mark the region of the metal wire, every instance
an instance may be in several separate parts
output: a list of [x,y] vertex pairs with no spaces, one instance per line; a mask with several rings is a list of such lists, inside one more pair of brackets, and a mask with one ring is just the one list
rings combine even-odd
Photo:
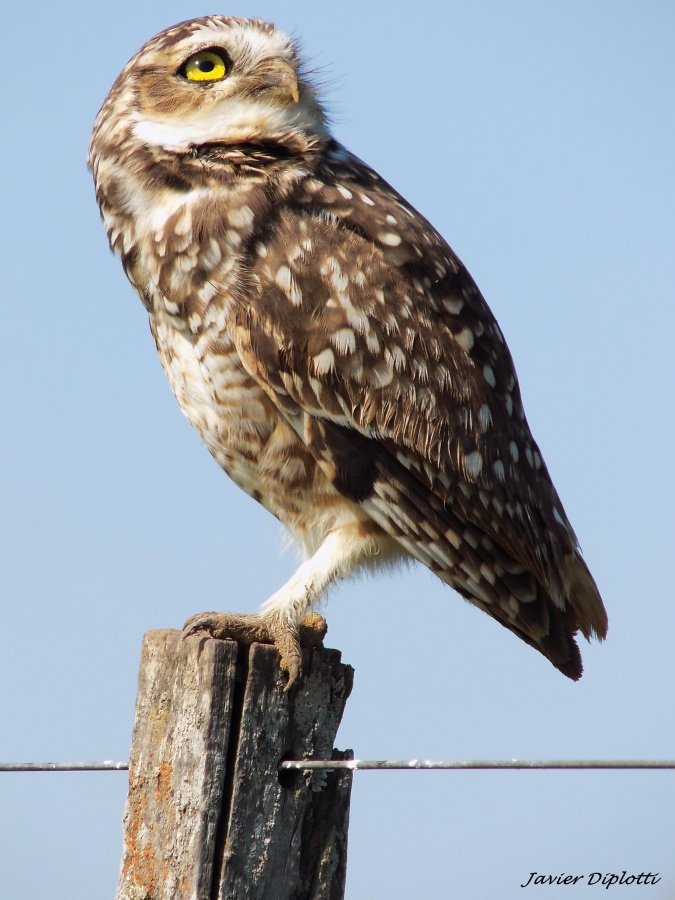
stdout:
[[129,762],[105,761],[99,762],[76,762],[54,763],[49,762],[41,763],[0,763],[0,772],[38,772],[95,771],[119,771],[128,770]]
[[[436,761],[432,760],[287,760],[280,763],[279,769],[287,771],[308,770],[500,770],[508,769],[571,770],[593,769],[598,770],[636,770],[675,769],[675,760],[471,760],[467,761],[457,760]],[[33,763],[0,763],[0,772],[124,771],[129,769],[129,762],[107,760],[99,762]]]
[[331,769],[354,770],[425,770],[512,769],[664,769],[675,769],[675,760],[505,760],[438,761],[428,760],[356,760],[311,760],[283,761],[278,768],[282,770],[326,770]]

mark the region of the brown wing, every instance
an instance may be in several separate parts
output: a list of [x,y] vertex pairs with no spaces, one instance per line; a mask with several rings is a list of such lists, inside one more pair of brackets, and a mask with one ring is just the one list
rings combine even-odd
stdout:
[[466,269],[438,233],[378,175],[335,143],[275,212],[257,242],[251,264],[251,280],[258,288],[254,298],[238,305],[235,340],[246,365],[283,410],[344,493],[354,496],[405,548],[464,594],[576,677],[581,673],[577,650],[570,636],[580,626],[585,634],[605,635],[606,620],[598,592],[578,552],[576,539],[526,422],[512,359],[496,321]]

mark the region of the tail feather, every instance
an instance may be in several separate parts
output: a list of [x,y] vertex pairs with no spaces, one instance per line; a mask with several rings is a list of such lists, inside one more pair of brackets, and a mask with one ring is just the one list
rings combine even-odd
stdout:
[[562,674],[575,681],[581,678],[583,671],[581,653],[574,637],[578,629],[569,616],[569,610],[561,611],[540,588],[537,600],[526,605],[521,605],[517,621],[513,622],[501,615],[499,609],[484,608],[493,618],[547,658]]
[[608,622],[607,614],[595,582],[588,568],[580,555],[575,554],[567,565],[567,572],[570,583],[570,596],[569,605],[574,614],[576,624],[588,641],[593,637],[602,640],[607,636]]
[[517,627],[506,621],[500,622],[515,632],[526,642],[537,649],[561,672],[576,682],[581,676],[583,671],[581,655],[575,637],[579,630],[588,641],[593,637],[602,640],[606,637],[608,625],[607,614],[595,582],[581,556],[575,553],[568,558],[566,570],[570,585],[570,593],[565,607],[560,609],[540,585],[536,602],[521,605]]

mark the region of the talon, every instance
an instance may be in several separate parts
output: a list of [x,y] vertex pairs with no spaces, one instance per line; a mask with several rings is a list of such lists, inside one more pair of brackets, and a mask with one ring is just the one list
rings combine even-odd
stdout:
[[282,641],[275,641],[275,645],[279,651],[280,655],[280,668],[288,674],[287,682],[284,688],[284,692],[288,692],[293,686],[300,681],[302,674],[302,652],[299,644],[296,638],[291,644],[292,639],[290,635],[286,634],[282,646]]
[[191,636],[200,631],[206,631],[213,635],[213,617],[217,617],[218,613],[202,613],[191,617],[183,624],[181,640],[185,640],[187,637]]
[[302,651],[299,638],[299,629],[287,620],[282,619],[275,621],[271,627],[274,643],[280,654],[280,667],[288,673],[288,680],[284,690],[287,691],[300,680],[302,673]]
[[250,644],[254,642],[269,643],[273,642],[269,627],[264,618],[256,614],[237,614],[208,612],[194,615],[187,620],[183,626],[184,638],[200,631],[204,631],[217,639],[230,639],[246,644]]
[[322,641],[327,631],[327,625],[324,618],[316,613],[307,613],[297,626],[286,619],[268,615],[250,614],[236,614],[209,612],[194,615],[184,623],[182,636],[183,640],[200,632],[205,633],[216,639],[230,639],[246,644],[257,642],[274,644],[280,654],[280,666],[289,676],[284,690],[287,691],[300,680],[302,673],[302,648],[315,649],[322,647]]
[[299,680],[302,674],[301,666],[296,663],[289,665],[282,665],[282,668],[286,671],[288,676],[286,684],[284,688],[284,693],[288,692]]

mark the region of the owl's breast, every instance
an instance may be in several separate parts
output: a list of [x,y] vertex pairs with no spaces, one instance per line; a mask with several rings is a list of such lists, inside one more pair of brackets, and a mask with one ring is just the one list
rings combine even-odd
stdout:
[[147,309],[160,359],[178,403],[216,461],[237,485],[284,523],[309,553],[313,551],[338,518],[347,514],[344,501],[287,418],[246,368],[232,339],[231,329],[238,305],[254,302],[244,247],[252,241],[252,191],[242,188],[212,197],[199,188],[182,194],[155,195],[152,203],[137,202],[123,232],[110,231],[112,248],[121,256],[126,272]]
[[211,228],[201,192],[196,190],[183,195],[180,202],[166,200],[139,234],[138,250],[129,276],[145,302],[160,358],[180,407],[218,462],[249,493],[256,493],[255,469],[274,426],[274,411],[260,387],[245,370],[230,336],[232,311],[236,296],[241,297],[242,271],[245,267],[235,236],[222,234],[214,223]]
[[234,344],[222,333],[216,342],[207,335],[196,337],[187,330],[176,327],[174,317],[160,311],[151,316],[151,326],[161,361],[182,411],[196,430],[214,458],[235,483],[277,517],[310,550],[318,544],[337,516],[342,514],[345,503],[290,424],[244,367]]
[[218,462],[248,493],[254,494],[257,489],[257,467],[275,425],[276,414],[259,386],[243,368],[238,353],[225,333],[220,332],[215,340],[209,333],[195,335],[173,316],[156,307],[149,320],[160,359],[181,409]]

